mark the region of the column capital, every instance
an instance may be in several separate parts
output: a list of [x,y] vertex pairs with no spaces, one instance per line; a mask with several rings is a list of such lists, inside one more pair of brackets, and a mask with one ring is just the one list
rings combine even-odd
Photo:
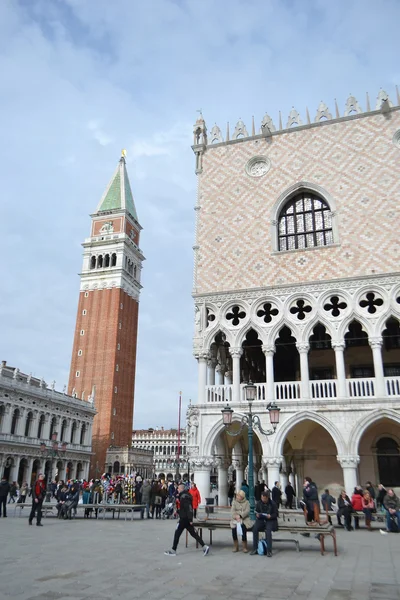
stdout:
[[345,348],[345,341],[343,340],[337,340],[339,341],[332,342],[331,345],[333,349],[339,351],[343,351]]
[[210,355],[208,351],[202,351],[194,353],[195,358],[200,361],[201,360],[207,361],[209,359]]
[[233,458],[235,459],[232,459],[232,465],[234,469],[239,469],[243,468],[244,464],[242,459],[237,458]]
[[370,337],[368,340],[369,344],[372,349],[377,348],[381,349],[383,342],[383,338],[381,337]]
[[196,456],[198,457],[191,458],[190,461],[191,465],[196,468],[201,470],[202,469],[209,469],[213,466],[215,461],[214,457],[210,456]]
[[281,456],[277,457],[273,457],[263,458],[262,463],[262,465],[266,468],[276,467],[280,467],[282,463],[283,458],[284,457]]
[[208,356],[207,365],[210,368],[215,368],[217,366],[218,362],[215,358],[209,358]]
[[265,345],[262,345],[262,350],[266,356],[270,356],[275,354],[276,348],[274,344],[269,344]]
[[229,348],[229,352],[232,357],[241,357],[243,353],[243,349],[240,347],[232,347],[234,348]]
[[229,459],[225,457],[217,457],[214,462],[214,466],[219,469],[223,469],[227,470],[231,463],[230,459]]
[[337,459],[339,463],[342,468],[356,468],[360,461],[360,457],[357,455],[343,455],[339,456],[338,454]]
[[216,366],[216,371],[224,374],[226,370],[226,366],[220,363],[219,362]]
[[303,352],[304,354],[309,352],[310,347],[309,343],[305,342],[300,342],[302,343],[296,343],[296,347],[298,351],[301,355]]

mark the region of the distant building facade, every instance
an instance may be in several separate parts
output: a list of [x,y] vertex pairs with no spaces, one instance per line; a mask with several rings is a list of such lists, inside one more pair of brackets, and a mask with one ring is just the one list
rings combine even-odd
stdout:
[[152,478],[154,470],[153,463],[153,451],[149,449],[129,447],[116,447],[110,446],[106,455],[106,472],[114,476],[131,475],[135,474],[140,476],[143,478]]
[[[16,481],[20,484],[26,481],[30,484],[41,471],[46,475],[46,481],[50,478],[59,480],[87,478],[91,459],[92,426],[96,410],[92,404],[56,391],[53,383],[49,388],[44,381],[23,373],[17,368],[9,367],[4,360],[0,368],[0,473],[10,481]],[[57,454],[53,452],[57,443]]]
[[[186,429],[181,429],[180,434],[180,439],[178,440],[178,429],[165,429],[161,427],[156,429],[151,428],[143,430],[136,430],[132,431],[132,445],[134,449],[145,449],[153,451],[153,472],[155,476],[169,479],[173,479],[177,471],[177,467],[182,477],[187,476],[190,471],[188,464],[186,446]],[[179,460],[179,464],[177,463],[178,449],[178,441],[180,446]]]
[[131,442],[134,402],[138,316],[142,262],[144,257],[139,247],[139,240],[141,231],[126,168],[125,159],[123,155],[92,217],[90,237],[83,242],[84,252],[76,324],[68,388],[69,394],[83,400],[95,397],[97,411],[93,428],[93,456],[91,476],[105,471],[107,449],[112,445],[119,447],[129,446]]
[[[199,422],[187,448],[202,497],[207,494],[212,469],[218,469],[220,503],[226,504],[228,476],[235,476],[238,486],[252,468],[256,478],[267,479],[271,488],[278,479],[284,487],[289,479],[301,493],[303,476],[311,476],[321,489],[328,487],[336,492],[343,486],[350,495],[355,485],[369,480],[400,488],[400,276],[399,272],[400,176],[400,94],[394,101],[382,89],[372,107],[367,95],[365,111],[358,100],[350,95],[342,112],[336,104],[332,111],[321,101],[313,120],[292,109],[286,124],[275,123],[267,113],[256,130],[254,121],[249,132],[242,120],[224,137],[216,124],[209,133],[201,114],[194,127],[194,150],[198,183],[193,295],[195,306],[194,354],[198,362],[198,397],[189,414]],[[257,397],[252,407],[268,430],[268,403],[275,402],[280,406],[280,422],[274,435],[254,434],[254,464],[249,466],[247,430],[235,438],[226,434],[220,410],[229,404],[237,430],[246,409],[244,386],[250,379],[257,386]]]

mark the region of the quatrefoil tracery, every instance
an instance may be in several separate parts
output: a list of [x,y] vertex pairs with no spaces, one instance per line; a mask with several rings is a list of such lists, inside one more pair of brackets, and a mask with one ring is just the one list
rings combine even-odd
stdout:
[[265,323],[269,323],[272,321],[273,317],[277,316],[280,312],[275,308],[273,308],[273,306],[270,302],[266,302],[257,312],[257,317],[263,318],[263,319]]
[[325,304],[324,305],[324,310],[331,313],[332,316],[335,317],[339,316],[342,310],[345,310],[347,307],[347,303],[339,300],[341,299],[337,296],[332,296],[329,302]]
[[360,300],[359,305],[363,308],[367,308],[368,313],[373,314],[376,312],[377,308],[383,305],[383,299],[378,296],[373,292],[368,292],[365,297],[367,299]]
[[246,312],[242,310],[239,306],[236,305],[231,308],[231,312],[226,313],[226,318],[227,320],[232,322],[232,325],[237,326],[240,322],[240,321],[246,318]]
[[310,305],[306,304],[306,300],[300,299],[296,301],[296,305],[290,308],[290,313],[297,316],[297,319],[302,320],[304,320],[306,316],[306,313],[310,313],[312,311],[312,307]]
[[209,326],[214,320],[215,322],[215,314],[208,308],[206,308],[206,310],[207,326]]

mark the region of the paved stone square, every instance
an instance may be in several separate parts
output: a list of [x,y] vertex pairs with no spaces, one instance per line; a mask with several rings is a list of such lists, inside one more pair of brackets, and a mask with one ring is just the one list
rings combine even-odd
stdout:
[[[327,600],[400,600],[400,535],[381,536],[379,531],[338,532],[339,556],[335,558],[332,551],[321,557],[317,540],[299,537],[302,552],[296,553],[293,545],[277,544],[272,558],[232,553],[228,530],[214,533],[214,542],[210,555],[204,558],[192,539],[187,550],[183,533],[176,558],[163,555],[164,550],[170,548],[176,521],[138,520],[136,516],[133,522],[113,519],[60,521],[53,518],[44,519],[42,528],[28,527],[27,515],[20,518],[0,518],[0,600],[100,600],[119,599],[179,600],[185,598],[192,600],[221,599],[244,600],[260,599]],[[331,541],[327,539],[326,546],[331,550]]]

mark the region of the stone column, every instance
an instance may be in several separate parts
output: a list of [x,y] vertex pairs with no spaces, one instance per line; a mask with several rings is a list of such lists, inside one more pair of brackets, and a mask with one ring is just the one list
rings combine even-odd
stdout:
[[224,381],[226,385],[232,385],[232,381],[233,375],[232,371],[226,371]]
[[206,401],[206,396],[207,374],[207,361],[209,356],[208,352],[197,353],[196,357],[198,361],[198,403],[203,405]]
[[343,470],[344,486],[347,494],[351,497],[354,489],[358,483],[358,465],[361,458],[357,455],[352,456],[338,456],[337,459],[339,463]]
[[216,367],[217,381],[215,382],[219,385],[223,385],[224,383],[225,366],[221,364],[218,364]]
[[266,363],[266,372],[267,402],[271,402],[275,400],[274,372],[274,365],[273,361],[275,350],[275,345],[263,345],[262,349],[265,355]]
[[42,439],[47,443],[49,439],[50,433],[50,429],[52,416],[48,413],[46,413],[45,416],[45,421],[42,430]]
[[207,363],[208,372],[207,373],[207,385],[215,385],[215,372],[217,363],[214,359],[210,359]]
[[228,471],[229,461],[226,459],[219,460],[217,465],[218,471],[217,470],[218,476],[218,504],[221,506],[228,506]]
[[1,432],[5,434],[10,434],[12,421],[13,411],[11,404],[7,403],[5,407],[5,411],[3,427]]
[[348,397],[348,393],[346,385],[346,381],[345,366],[344,357],[345,341],[339,341],[331,343],[335,353],[335,355],[337,382],[338,389],[337,390],[337,398],[344,398]]
[[280,473],[280,478],[279,478],[281,485],[281,489],[283,493],[285,493],[285,489],[288,483],[288,479],[286,462],[285,458],[283,458],[282,463],[282,469]]
[[10,482],[17,481],[18,474],[21,457],[19,456],[15,456],[14,454],[13,459],[13,466],[10,472]]
[[235,487],[236,491],[239,491],[241,487],[242,483],[244,479],[244,467],[243,460],[235,458],[232,461],[233,466],[236,472],[236,480]]
[[386,396],[384,373],[383,367],[382,354],[381,349],[383,341],[381,337],[375,338],[369,338],[369,344],[372,350],[375,376],[375,396],[377,397]]
[[300,355],[301,384],[301,388],[302,400],[310,398],[309,372],[308,359],[308,352],[310,347],[308,343],[296,343],[296,346]]
[[57,459],[53,458],[51,462],[51,478],[52,482],[56,477],[57,465]]
[[230,353],[232,357],[233,371],[233,402],[240,403],[240,359],[243,352],[242,348],[230,348]]
[[202,502],[202,506],[206,504],[206,498],[210,497],[210,469],[214,462],[212,457],[196,457],[191,460],[191,464],[193,468],[194,472],[194,480],[199,490]]
[[262,467],[262,480],[266,483],[268,483],[268,472],[263,462]]
[[70,443],[71,433],[72,424],[72,420],[73,419],[69,418],[67,419],[67,423],[64,435],[64,440],[59,440],[62,442],[64,441],[68,443],[68,444]]
[[84,445],[91,447],[92,445],[92,437],[93,423],[88,423],[87,426],[87,430],[85,443]]
[[264,465],[268,470],[268,486],[272,491],[275,481],[280,481],[280,468],[282,460],[282,456],[278,457],[270,457],[264,460]]
[[31,480],[32,476],[32,471],[33,463],[35,459],[34,457],[29,457],[27,460],[27,466],[25,474],[25,478],[24,480],[30,485]]
[[25,432],[25,423],[27,411],[24,408],[20,407],[19,410],[20,415],[17,421],[17,423],[15,431],[15,435],[23,436]]

